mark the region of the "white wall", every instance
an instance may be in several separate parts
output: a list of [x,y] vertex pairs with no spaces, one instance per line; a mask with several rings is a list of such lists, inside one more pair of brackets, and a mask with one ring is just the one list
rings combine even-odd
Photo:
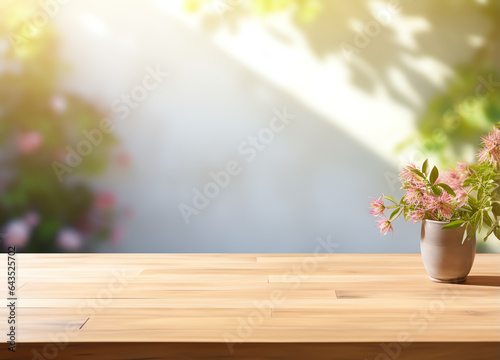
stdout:
[[[126,225],[127,233],[119,247],[103,245],[99,251],[152,252],[313,252],[317,244],[317,237],[330,235],[338,245],[337,252],[418,252],[420,226],[397,221],[394,235],[380,237],[373,217],[367,215],[369,196],[396,192],[386,180],[386,173],[396,174],[400,159],[392,153],[394,146],[412,132],[413,124],[431,96],[440,90],[451,75],[451,62],[466,60],[471,51],[460,44],[447,43],[448,51],[438,60],[412,49],[412,38],[428,30],[426,20],[414,18],[403,10],[390,25],[392,30],[377,37],[361,57],[349,62],[339,51],[318,57],[285,17],[276,17],[264,23],[256,19],[244,20],[239,31],[222,30],[212,33],[203,31],[198,18],[178,10],[178,2],[129,1],[90,1],[69,2],[56,19],[63,36],[63,54],[74,66],[74,71],[64,85],[109,108],[114,100],[142,82],[147,66],[158,65],[171,75],[136,108],[126,120],[116,119],[116,132],[121,139],[121,146],[131,153],[133,163],[129,170],[112,170],[98,184],[116,190],[122,205],[132,205],[136,214]],[[179,204],[192,202],[192,187],[201,188],[210,180],[209,173],[224,168],[229,160],[239,161],[243,171],[187,225],[178,209]],[[297,117],[250,163],[237,151],[241,142],[268,125],[274,110],[285,107]],[[394,28],[408,48],[407,53],[391,53]],[[487,27],[479,14],[467,14],[467,24],[483,31]],[[379,74],[380,52],[400,60]],[[455,23],[442,25],[447,29],[464,27],[465,14],[457,14]],[[276,31],[284,32],[290,40],[284,42],[271,34]],[[434,48],[444,40],[435,36]],[[359,76],[364,86],[357,84]]]

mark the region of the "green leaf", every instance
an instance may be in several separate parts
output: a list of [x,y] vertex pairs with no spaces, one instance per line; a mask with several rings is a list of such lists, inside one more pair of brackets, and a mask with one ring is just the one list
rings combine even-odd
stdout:
[[468,223],[465,227],[464,236],[463,234],[462,244],[463,244],[467,237],[467,230],[470,225]]
[[493,220],[491,218],[489,213],[487,212],[484,213],[484,218],[483,220],[486,225],[491,227],[492,225],[493,227]]
[[[462,244],[466,241],[465,240],[471,239],[475,232],[475,228],[471,226],[471,229],[469,233],[467,234],[467,232],[467,231],[464,232],[464,239],[463,237]],[[465,235],[466,234],[468,235],[466,236]]]
[[426,177],[420,170],[416,169],[410,169],[411,173],[412,172],[423,179],[427,178]]
[[434,184],[439,176],[439,171],[435,165],[432,170],[430,175],[429,180],[431,184],[431,185],[435,185]]
[[477,211],[478,209],[478,205],[476,199],[469,195],[468,198],[468,202],[472,211]]
[[492,226],[485,236],[483,240],[485,243],[487,239],[491,234],[494,230],[495,228],[496,227]]
[[426,159],[423,164],[422,167],[422,172],[427,175],[428,175],[429,171],[429,168],[428,159]]
[[500,240],[500,228],[498,225],[494,227],[494,234],[497,238],[498,239]]
[[436,196],[440,196],[442,192],[442,191],[439,187],[435,186],[432,186],[431,188],[433,192]]
[[484,165],[478,164],[473,164],[475,165],[470,165],[469,168],[470,169],[474,171],[475,172],[479,171],[483,166]]
[[493,202],[492,205],[492,211],[494,215],[499,216],[500,216],[500,204],[497,202]]
[[392,202],[397,205],[398,205],[398,204],[395,199],[395,198],[389,195],[385,195],[384,193],[384,199],[386,199]]
[[448,185],[444,183],[438,183],[437,186],[439,186],[445,190],[448,194],[455,197],[456,195],[452,188]]
[[463,182],[464,187],[465,186],[473,185],[476,181],[476,180],[472,178],[469,178],[467,179]]
[[483,199],[484,193],[484,189],[485,188],[481,187],[478,189],[477,196],[478,201],[481,201],[482,197]]
[[464,220],[458,220],[451,222],[441,228],[443,229],[453,229],[458,227],[467,222]]
[[398,208],[394,210],[391,214],[389,218],[389,221],[393,221],[395,217],[401,210],[402,209]]
[[481,211],[478,211],[473,215],[471,224],[475,227],[477,227],[477,225],[479,222],[481,215]]

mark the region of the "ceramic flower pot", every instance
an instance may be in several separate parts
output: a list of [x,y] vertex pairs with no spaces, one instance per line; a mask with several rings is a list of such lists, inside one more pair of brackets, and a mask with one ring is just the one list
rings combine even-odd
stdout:
[[447,282],[456,283],[465,281],[466,277],[469,273],[473,264],[475,256],[476,240],[475,235],[471,238],[466,240],[462,243],[465,229],[461,227],[453,229],[442,229],[446,222],[430,220],[423,220],[421,231],[421,254],[425,268],[431,280],[438,282]]

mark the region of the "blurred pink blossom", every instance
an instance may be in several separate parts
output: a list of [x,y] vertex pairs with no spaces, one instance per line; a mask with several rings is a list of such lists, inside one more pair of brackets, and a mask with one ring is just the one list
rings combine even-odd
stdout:
[[98,210],[110,210],[114,207],[115,203],[115,196],[113,193],[109,192],[102,192],[98,194],[97,195],[95,201],[95,205]]
[[26,213],[24,217],[25,222],[31,227],[34,227],[38,225],[40,221],[40,217],[38,213],[34,211],[29,211],[31,212]]
[[67,107],[67,103],[66,98],[60,95],[54,95],[50,100],[50,106],[52,110],[59,114],[63,113],[66,111]]
[[27,245],[29,241],[30,233],[31,228],[25,220],[21,219],[16,219],[9,222],[5,227],[4,232],[5,242],[6,246],[15,246],[19,248],[23,248]]
[[116,156],[116,161],[118,165],[122,167],[126,167],[130,165],[131,163],[131,159],[130,154],[124,151],[120,151]]
[[18,135],[16,141],[17,139],[17,145],[22,154],[30,154],[37,150],[43,143],[44,139],[41,133],[37,131],[30,131]]
[[81,249],[83,245],[83,238],[81,234],[77,231],[71,228],[63,228],[58,233],[56,241],[58,245],[63,249],[69,251],[77,251]]

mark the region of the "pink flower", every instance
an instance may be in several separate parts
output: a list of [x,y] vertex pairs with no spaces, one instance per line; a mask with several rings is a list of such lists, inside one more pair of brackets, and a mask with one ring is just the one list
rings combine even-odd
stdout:
[[383,216],[377,221],[377,227],[381,228],[380,229],[380,233],[383,235],[385,235],[389,232],[393,232],[393,229],[390,221],[385,218],[387,217]]
[[494,147],[493,149],[487,148],[483,148],[478,154],[478,159],[480,163],[485,162],[487,162],[491,164],[495,164],[499,163],[499,159],[500,157],[497,150]]
[[458,203],[457,207],[459,207],[459,208],[467,204],[467,190],[465,189],[460,190],[456,191],[456,198]]
[[462,162],[459,161],[457,167],[457,171],[460,172],[466,172],[468,171],[468,167],[466,163]]
[[53,111],[59,114],[60,114],[66,111],[67,107],[67,103],[66,98],[60,95],[54,95],[50,100],[50,106]]
[[463,183],[469,176],[467,164],[459,162],[457,166],[457,171],[452,170],[448,170],[441,173],[437,181],[444,183],[448,185],[452,188],[455,193],[456,197],[454,197],[443,191],[441,198],[444,202],[449,203],[448,205],[441,205],[440,210],[441,214],[446,218],[448,218],[449,209],[448,208],[450,205],[453,208],[458,208],[466,204],[467,200],[467,195],[470,190],[471,186],[464,187]]
[[425,191],[423,188],[413,188],[414,187],[407,189],[407,190],[404,197],[405,201],[409,204],[416,205],[420,203],[423,198]]
[[417,223],[425,218],[425,210],[421,209],[419,209],[409,212],[409,218],[413,223]]
[[494,127],[493,131],[490,133],[489,133],[487,137],[481,137],[485,146],[490,147],[494,147],[500,145],[500,131],[498,128]]
[[21,153],[26,154],[30,154],[32,153],[42,146],[44,139],[41,133],[34,131],[30,131],[18,135],[16,140],[17,146],[21,152]]
[[434,211],[438,208],[439,204],[439,198],[433,194],[425,194],[422,200],[422,206],[429,211]]
[[422,202],[423,208],[429,212],[435,219],[446,220],[450,219],[455,208],[453,204],[454,197],[443,191],[443,193],[439,196],[432,194],[427,194],[424,198]]
[[8,246],[14,246],[19,248],[23,248],[27,245],[29,241],[30,233],[31,229],[28,223],[24,220],[20,219],[16,219],[9,222],[6,226],[4,231],[5,245]]
[[410,162],[403,166],[403,169],[400,174],[401,179],[402,179],[409,182],[413,181],[416,177],[416,173],[415,175],[411,170],[413,169],[417,169],[417,167],[414,163]]
[[478,156],[479,162],[487,162],[494,165],[498,164],[500,161],[500,148],[499,150],[500,142],[500,130],[495,127],[493,131],[486,137],[481,137],[483,144],[483,149],[481,149],[477,156]]
[[410,162],[406,164],[400,174],[400,178],[402,183],[403,183],[403,188],[407,189],[411,187],[415,187],[420,188],[424,186],[424,184],[422,181],[412,170],[420,170],[415,164]]
[[109,192],[102,192],[97,195],[97,196],[95,200],[95,205],[98,210],[104,210],[104,211],[112,209],[115,203],[115,197],[113,193]]
[[75,230],[71,228],[63,228],[58,233],[56,241],[59,246],[63,249],[69,251],[77,251],[81,249],[83,245],[83,239],[81,234]]
[[447,201],[446,197],[440,197],[437,208],[437,212],[442,220],[450,220],[453,210],[453,206],[449,203]]
[[385,209],[384,202],[384,195],[382,194],[379,198],[379,199],[372,198],[374,201],[370,203],[370,204],[372,208],[369,213],[369,214],[373,215],[377,217],[381,215]]
[[463,183],[469,175],[467,173],[451,170],[447,170],[443,172],[442,172],[438,178],[436,183],[444,183],[448,185],[453,189],[455,193],[461,190],[463,190]]

